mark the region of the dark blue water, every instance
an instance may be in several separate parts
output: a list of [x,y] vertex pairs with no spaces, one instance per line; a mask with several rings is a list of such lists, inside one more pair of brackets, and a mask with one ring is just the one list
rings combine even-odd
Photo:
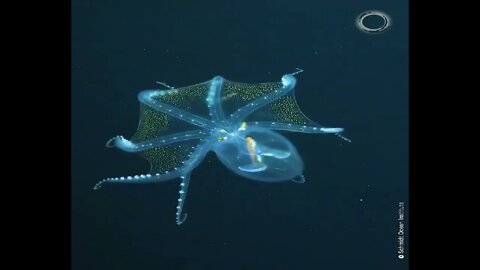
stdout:
[[[398,204],[403,201],[408,208],[408,7],[406,1],[165,1],[133,1],[73,0],[72,6],[72,269],[367,269],[407,269],[408,247],[405,260],[398,259]],[[147,185],[109,185],[95,192],[92,188],[102,178],[148,172],[148,163],[137,156],[104,147],[106,141],[116,135],[132,136],[138,124],[139,104],[136,97],[139,90],[155,88],[158,80],[179,87],[206,81],[219,74],[232,81],[252,82],[278,81],[283,74],[295,71],[296,66],[305,70],[298,78],[296,95],[300,107],[309,118],[323,125],[344,127],[351,144],[334,136],[288,134],[304,160],[306,183],[302,185],[293,183],[267,184],[238,177],[228,170],[211,153],[193,173],[185,208],[189,218],[180,227],[174,223],[179,181]],[[355,27],[355,17],[369,9],[383,10],[393,18],[390,30],[377,35],[366,35]]]

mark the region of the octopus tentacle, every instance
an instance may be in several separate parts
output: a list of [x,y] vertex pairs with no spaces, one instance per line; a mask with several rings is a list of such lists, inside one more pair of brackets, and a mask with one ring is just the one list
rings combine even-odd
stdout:
[[187,217],[187,213],[182,214],[183,208],[187,193],[190,180],[190,173],[186,173],[188,174],[181,176],[182,181],[180,184],[179,196],[178,200],[178,204],[176,208],[177,209],[176,214],[176,221],[177,225],[181,225],[186,219]]

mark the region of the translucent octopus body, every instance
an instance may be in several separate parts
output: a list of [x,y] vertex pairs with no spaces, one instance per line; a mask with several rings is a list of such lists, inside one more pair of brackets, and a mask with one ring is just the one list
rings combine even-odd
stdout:
[[138,99],[141,104],[141,117],[137,132],[130,140],[118,135],[107,142],[107,147],[115,147],[127,152],[137,152],[150,161],[151,167],[150,173],[141,175],[106,178],[95,185],[94,190],[107,183],[148,183],[161,182],[173,179],[181,179],[175,222],[179,225],[185,221],[187,214],[182,214],[192,170],[197,167],[209,151],[215,152],[220,161],[237,174],[253,180],[268,182],[292,181],[304,183],[303,175],[304,165],[299,153],[291,142],[276,131],[284,131],[308,133],[335,134],[347,140],[338,133],[344,132],[342,128],[328,128],[317,124],[305,117],[297,106],[293,93],[296,82],[295,76],[299,72],[284,75],[280,82],[249,84],[232,82],[218,76],[209,81],[195,85],[176,89],[172,87],[167,90],[148,90],[138,93]]

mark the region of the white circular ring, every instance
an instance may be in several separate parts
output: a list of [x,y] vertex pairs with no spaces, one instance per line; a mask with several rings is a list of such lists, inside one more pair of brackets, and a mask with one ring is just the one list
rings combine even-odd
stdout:
[[[371,34],[377,34],[385,31],[391,26],[392,22],[392,21],[391,17],[387,14],[381,11],[377,10],[368,10],[370,11],[365,11],[358,15],[356,19],[356,25],[358,29],[366,33]],[[370,16],[377,16],[383,19],[383,25],[377,28],[370,28],[364,25],[363,20]]]

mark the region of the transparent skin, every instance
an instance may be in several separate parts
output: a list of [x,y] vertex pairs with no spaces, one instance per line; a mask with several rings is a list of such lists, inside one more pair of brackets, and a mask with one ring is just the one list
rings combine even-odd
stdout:
[[248,125],[245,130],[237,129],[225,134],[221,141],[216,143],[212,149],[216,154],[220,161],[231,170],[244,177],[255,180],[269,182],[276,182],[290,180],[302,174],[304,168],[302,159],[291,142],[283,136],[277,133],[264,128],[256,127],[249,128]]
[[107,147],[114,147],[127,152],[137,152],[150,161],[151,167],[150,173],[146,174],[108,178],[101,180],[93,189],[97,189],[106,183],[148,183],[161,182],[173,179],[181,179],[176,216],[176,222],[180,225],[186,218],[186,214],[182,214],[192,170],[197,167],[209,151],[213,151],[224,165],[237,174],[249,179],[266,182],[277,182],[291,180],[295,182],[303,183],[304,164],[294,145],[285,137],[275,131],[281,131],[323,134],[334,134],[346,140],[341,134],[344,128],[330,128],[319,125],[305,117],[298,107],[292,93],[296,83],[295,76],[301,71],[282,76],[281,82],[250,84],[232,82],[218,76],[209,81],[184,88],[164,90],[146,90],[138,93],[138,99],[141,103],[141,119],[136,133],[130,140],[118,135],[107,142]]

